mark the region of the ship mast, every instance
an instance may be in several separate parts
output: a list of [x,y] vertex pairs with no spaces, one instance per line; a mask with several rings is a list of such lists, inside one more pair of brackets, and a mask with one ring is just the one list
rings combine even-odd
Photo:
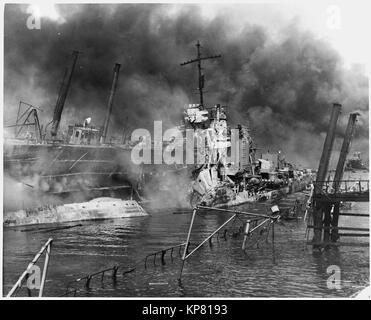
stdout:
[[202,73],[201,61],[204,60],[220,58],[221,56],[222,55],[218,55],[203,57],[201,54],[201,46],[199,41],[198,40],[196,45],[197,49],[197,58],[184,62],[179,65],[183,66],[192,63],[197,62],[198,70],[198,83],[199,83],[198,87],[200,98],[200,106],[203,107],[204,105],[203,97],[204,81],[204,76]]

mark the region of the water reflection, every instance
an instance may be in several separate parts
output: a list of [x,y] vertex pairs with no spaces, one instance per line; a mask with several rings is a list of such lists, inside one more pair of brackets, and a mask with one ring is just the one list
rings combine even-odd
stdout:
[[[318,297],[349,296],[369,282],[369,257],[368,248],[332,248],[319,254],[304,246],[305,224],[300,220],[280,223],[275,226],[275,241],[273,247],[271,235],[258,246],[254,246],[242,252],[242,236],[223,238],[214,236],[211,247],[207,242],[204,247],[185,262],[181,281],[178,282],[181,264],[179,252],[174,253],[174,257],[166,256],[165,265],[162,265],[159,256],[155,266],[151,260],[146,270],[142,261],[146,255],[167,247],[185,242],[191,214],[175,214],[171,211],[159,210],[146,217],[114,220],[94,221],[71,224],[72,228],[52,231],[22,228],[6,229],[4,233],[4,293],[6,293],[44,242],[50,237],[55,238],[45,292],[46,296],[57,296],[64,293],[68,282],[84,275],[117,265],[123,266],[116,281],[107,273],[102,282],[100,277],[93,279],[88,290],[84,289],[83,283],[79,284],[77,296],[156,296],[179,297],[211,296],[228,297]],[[200,214],[195,221],[191,242],[195,245],[232,215],[212,212]],[[337,265],[341,268],[342,286],[341,290],[331,290],[326,287],[328,265]],[[133,265],[137,265],[136,271],[121,276],[123,270],[129,270]]]

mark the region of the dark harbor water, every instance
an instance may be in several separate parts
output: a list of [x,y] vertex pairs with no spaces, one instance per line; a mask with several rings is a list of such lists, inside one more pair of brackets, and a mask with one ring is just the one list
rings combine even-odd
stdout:
[[[159,255],[154,266],[153,257],[148,260],[146,270],[142,260],[147,254],[185,242],[191,214],[173,214],[173,210],[152,212],[148,217],[74,223],[61,226],[74,226],[68,229],[50,230],[61,225],[48,226],[48,229],[36,229],[46,226],[23,228],[4,229],[3,289],[5,296],[35,254],[50,236],[54,239],[44,296],[59,296],[63,295],[69,282],[81,277],[116,265],[120,265],[116,282],[112,280],[110,271],[102,279],[100,275],[92,279],[89,290],[84,287],[85,281],[81,281],[71,286],[77,289],[76,296],[105,297],[133,297],[138,296],[161,297],[342,297],[348,297],[369,284],[369,247],[349,247],[333,248],[321,253],[313,252],[311,247],[305,245],[305,226],[303,219],[286,221],[276,225],[274,248],[270,237],[244,253],[241,249],[242,236],[213,239],[211,248],[208,243],[185,262],[181,283],[178,281],[181,263],[176,249],[172,260],[167,253],[163,266]],[[191,241],[194,245],[228,218],[231,214],[210,212],[201,214],[195,219],[194,231]],[[333,264],[341,269],[341,289],[328,289],[327,282],[329,275],[326,269]],[[341,217],[340,225],[369,227],[369,218]],[[368,213],[368,203],[355,203],[350,211]],[[357,241],[369,242],[368,238],[350,239],[346,241]],[[122,275],[123,271],[128,270],[136,264],[135,271]],[[25,290],[21,289],[19,296],[26,295]],[[240,206],[241,210],[250,208]],[[43,259],[37,264],[42,266]]]

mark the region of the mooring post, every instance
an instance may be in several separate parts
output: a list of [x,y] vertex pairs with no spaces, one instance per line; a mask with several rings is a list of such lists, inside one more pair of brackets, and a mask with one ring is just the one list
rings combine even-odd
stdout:
[[245,250],[246,246],[246,242],[248,238],[249,234],[250,222],[250,220],[248,220],[245,225],[244,236],[242,247],[242,250]]
[[90,282],[92,278],[91,274],[90,276],[89,274],[86,280],[85,287],[87,290],[90,288]]
[[332,219],[331,218],[331,213],[332,205],[330,204],[323,205],[324,213],[324,217],[323,224],[324,228],[323,237],[323,241],[327,243],[330,239],[330,228]]
[[116,279],[117,273],[117,272],[119,268],[118,266],[114,266],[112,270],[112,278],[115,279]]
[[339,238],[338,229],[337,230],[338,224],[340,207],[340,203],[335,203],[334,205],[332,221],[331,222],[332,229],[331,232],[331,240],[332,242],[336,242]]
[[165,265],[165,258],[166,250],[162,250],[161,255],[161,261],[162,265]]
[[271,223],[272,223],[272,261],[274,265],[276,263],[275,258],[275,247],[274,238],[275,240],[274,229],[275,222],[273,219]]
[[313,233],[313,242],[315,243],[319,243],[322,241],[323,221],[323,209],[322,204],[317,204],[317,202],[315,206],[313,209],[313,226],[314,224]]

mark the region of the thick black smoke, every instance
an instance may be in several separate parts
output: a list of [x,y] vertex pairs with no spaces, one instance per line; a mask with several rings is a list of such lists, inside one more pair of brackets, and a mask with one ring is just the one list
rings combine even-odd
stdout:
[[15,120],[18,101],[23,100],[43,108],[42,119],[45,123],[51,118],[65,66],[69,64],[72,50],[80,50],[81,54],[62,118],[62,127],[69,122],[80,122],[91,115],[93,124],[102,126],[112,77],[113,66],[117,62],[122,64],[110,131],[111,135],[121,136],[123,128],[127,131],[141,127],[151,129],[155,120],[162,119],[168,127],[175,124],[180,120],[184,104],[198,102],[196,71],[194,64],[182,67],[180,63],[195,57],[195,42],[200,39],[205,54],[221,53],[223,58],[205,63],[206,85],[206,104],[211,105],[219,103],[228,105],[230,116],[234,124],[248,122],[257,144],[264,149],[276,150],[280,149],[287,153],[287,158],[316,168],[327,126],[332,102],[336,101],[344,104],[340,121],[339,138],[344,131],[349,112],[357,111],[361,114],[353,147],[368,156],[368,78],[356,68],[344,69],[340,56],[325,42],[291,24],[282,29],[280,40],[273,39],[262,26],[246,24],[242,30],[237,30],[229,19],[221,13],[212,19],[205,19],[197,6],[187,5],[172,11],[170,5],[59,5],[58,10],[66,22],[60,23],[43,18],[40,30],[29,30],[26,25],[27,14],[25,5],[5,5],[5,17],[4,118],[7,123]]

